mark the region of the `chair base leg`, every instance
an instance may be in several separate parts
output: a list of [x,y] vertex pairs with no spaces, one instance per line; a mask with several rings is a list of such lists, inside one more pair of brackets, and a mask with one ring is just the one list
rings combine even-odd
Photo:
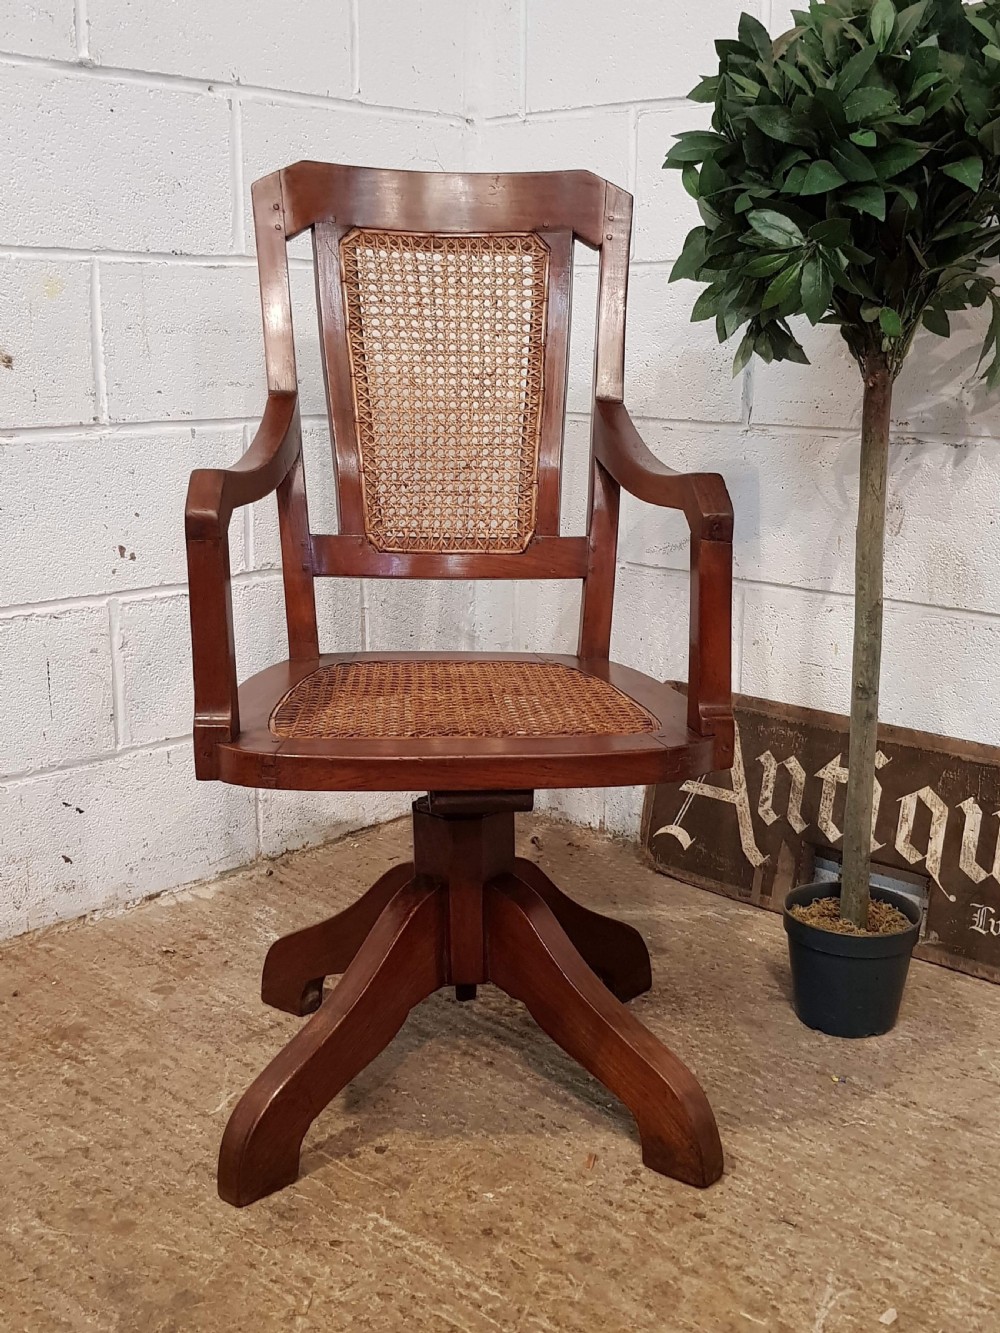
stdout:
[[[635,1116],[646,1166],[691,1185],[709,1186],[723,1174],[722,1148],[711,1107],[691,1072],[625,1008],[624,1002],[650,989],[650,958],[640,935],[632,927],[581,907],[556,887],[537,866],[514,855],[513,802],[509,793],[444,799],[427,798],[414,804],[414,862],[390,870],[355,905],[330,920],[278,940],[267,954],[262,983],[264,1001],[286,1011],[313,1015],[243,1095],[227,1125],[220,1152],[219,1193],[226,1202],[242,1207],[296,1180],[301,1143],[311,1123],[329,1103],[396,1035],[412,1008],[441,987],[452,986],[459,1002],[475,999],[478,984],[492,982],[523,1003],[546,1033],[617,1096]],[[322,1000],[324,977],[343,972],[340,983]]]

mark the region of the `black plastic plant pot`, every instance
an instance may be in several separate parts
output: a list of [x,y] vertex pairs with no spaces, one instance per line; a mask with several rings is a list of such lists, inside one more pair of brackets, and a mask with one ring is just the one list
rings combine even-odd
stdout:
[[902,895],[872,887],[872,898],[895,905],[913,924],[911,928],[892,935],[854,936],[825,931],[794,918],[788,910],[794,906],[807,906],[817,899],[839,895],[840,885],[827,881],[797,888],[787,896],[783,917],[789,948],[795,1013],[806,1026],[833,1036],[851,1038],[878,1036],[890,1031],[896,1023],[913,949],[918,941],[921,912],[918,905]]

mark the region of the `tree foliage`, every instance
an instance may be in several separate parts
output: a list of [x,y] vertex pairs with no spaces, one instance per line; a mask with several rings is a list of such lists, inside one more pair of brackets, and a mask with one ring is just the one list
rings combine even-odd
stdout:
[[809,9],[793,12],[797,27],[774,42],[759,21],[744,13],[737,39],[716,42],[720,65],[689,96],[714,106],[711,130],[680,133],[664,165],[681,171],[703,222],[691,232],[670,277],[708,283],[694,306],[693,321],[715,319],[720,342],[747,326],[733,365],[737,374],[755,353],[765,361],[808,361],[788,322],[793,315],[837,325],[862,370],[873,352],[882,352],[897,375],[919,326],[947,338],[953,312],[988,305],[991,316],[983,354],[989,387],[1000,385],[1000,288],[989,271],[1000,250],[1000,0],[967,5],[958,0],[920,0],[902,8],[890,0],[810,0]]

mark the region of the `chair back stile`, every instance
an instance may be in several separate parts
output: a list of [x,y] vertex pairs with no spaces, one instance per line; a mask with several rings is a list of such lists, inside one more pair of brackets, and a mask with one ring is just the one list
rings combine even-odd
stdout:
[[[255,234],[258,258],[268,394],[297,394],[298,384],[290,292],[281,172],[257,181],[253,187]],[[298,457],[278,488],[277,495],[289,655],[290,660],[311,660],[319,654],[314,582],[315,570],[307,503],[304,463],[301,446],[301,427],[297,410],[294,428],[298,435]]]
[[317,576],[490,579],[579,579],[583,585],[580,651],[584,657],[608,658],[617,542],[617,484],[593,462],[586,537],[560,535],[561,474],[569,363],[574,239],[600,251],[595,368],[596,398],[622,401],[624,323],[632,197],[588,172],[488,175],[400,172],[302,162],[255,182],[253,196],[269,394],[296,393],[297,381],[286,244],[303,231],[312,230],[320,340],[332,439],[339,522],[337,535],[310,532],[301,452],[278,494],[290,659],[301,660],[318,656],[314,580]]

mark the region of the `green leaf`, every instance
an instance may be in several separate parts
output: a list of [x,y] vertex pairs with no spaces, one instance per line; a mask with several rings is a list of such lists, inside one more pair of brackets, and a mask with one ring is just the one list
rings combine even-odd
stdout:
[[836,81],[836,89],[843,99],[853,92],[861,83],[872,67],[879,53],[878,45],[869,45],[851,57],[844,66]]
[[808,238],[820,244],[836,248],[849,242],[851,233],[851,225],[848,219],[837,218],[827,220],[816,224],[808,231]]
[[732,71],[729,76],[738,89],[750,98],[751,102],[756,102],[762,90],[762,85],[759,79],[752,79]]
[[974,12],[969,12],[966,16],[969,23],[989,41],[994,41],[997,37],[996,29],[985,18],[981,17]]
[[918,207],[919,201],[916,191],[908,187],[897,185],[890,186],[894,194],[898,195],[906,204],[911,211],[915,211]]
[[700,174],[696,163],[688,163],[684,165],[682,176],[682,183],[687,193],[693,198],[697,200],[699,196]]
[[743,318],[738,310],[730,309],[717,315],[716,327],[718,341],[723,344],[732,337],[741,323]]
[[918,0],[918,2],[901,11],[898,16],[894,44],[897,50],[907,42],[922,22],[928,9],[929,0]]
[[859,148],[848,142],[843,142],[831,150],[831,160],[848,180],[860,183],[866,183],[875,180],[877,176],[876,169],[869,157]]
[[817,325],[827,312],[832,296],[834,284],[832,275],[817,257],[813,257],[803,266],[801,290],[803,310],[813,325]]
[[870,129],[866,129],[856,131],[850,135],[851,141],[858,146],[863,148],[876,147],[878,142],[878,137],[875,131]]
[[677,136],[678,140],[669,151],[664,165],[668,167],[680,167],[689,162],[701,162],[720,148],[729,146],[729,141],[722,136],[710,131],[687,131]]
[[996,282],[993,278],[984,277],[971,284],[969,290],[969,297],[971,305],[975,308],[981,308],[996,290]]
[[740,374],[750,362],[754,352],[754,336],[752,332],[747,332],[734,358],[733,371],[734,378]]
[[958,236],[969,235],[981,230],[981,222],[971,220],[965,220],[948,225],[934,232],[933,240],[937,242]]
[[761,308],[765,310],[781,307],[793,297],[797,295],[802,265],[794,264],[774,279],[766,291]]
[[809,365],[809,360],[800,344],[791,334],[784,321],[770,324],[765,332],[771,345],[774,360],[781,361],[789,361],[800,364]]
[[807,168],[803,165],[799,164],[792,168],[789,172],[781,189],[781,194],[798,195],[805,181],[807,174]]
[[739,23],[739,39],[742,45],[750,50],[755,52],[768,63],[773,62],[773,47],[772,40],[767,30],[759,20],[747,13],[743,13]]
[[777,60],[777,66],[790,82],[794,84],[798,89],[808,95],[813,95],[814,89],[808,80],[795,65],[784,59]]
[[694,306],[691,317],[691,322],[702,322],[715,317],[719,314],[725,293],[726,282],[717,282],[712,284],[701,293]]
[[906,238],[908,246],[916,259],[919,265],[924,271],[929,272],[930,268],[925,257],[923,252],[914,237],[913,233],[909,232]]
[[993,314],[979,360],[979,367],[994,347],[998,347],[998,356],[989,370],[987,382],[992,388],[994,384],[994,377],[1000,364],[1000,298],[995,294],[991,294],[990,298],[993,308]]
[[827,193],[845,183],[846,178],[831,162],[824,160],[815,161],[809,168],[804,181],[800,189],[800,194],[806,196]]
[[800,120],[789,108],[781,106],[753,106],[748,109],[747,116],[766,136],[779,142],[790,144],[810,143],[810,136],[803,128]]
[[793,147],[783,154],[781,158],[774,168],[774,175],[777,177],[785,174],[795,165],[809,160],[809,154],[802,149]]
[[934,70],[920,76],[916,80],[910,90],[908,101],[912,103],[922,96],[925,92],[937,85],[941,80],[943,76],[940,71]]
[[906,140],[899,140],[873,155],[873,159],[880,180],[885,181],[907,170],[923,158],[928,150],[925,146]]
[[904,128],[917,126],[924,123],[927,117],[927,109],[919,104],[906,114],[901,114],[888,116],[883,123],[887,125],[894,125]]
[[748,213],[747,218],[751,227],[766,240],[777,246],[784,248],[792,248],[804,244],[805,238],[797,224],[784,215],[771,210],[758,210]]
[[709,198],[725,189],[730,181],[727,174],[718,163],[714,157],[710,156],[705,161],[701,168],[699,182],[699,196]]
[[836,92],[827,88],[818,88],[813,97],[813,104],[811,108],[811,119],[824,138],[843,138],[848,132],[848,124],[842,99]]
[[872,37],[880,49],[885,49],[891,36],[896,19],[896,10],[892,0],[875,0],[870,17],[870,26]]
[[940,168],[942,173],[951,177],[974,192],[978,192],[982,184],[984,172],[984,165],[982,160],[978,155],[968,157],[958,162],[947,164]]
[[713,207],[710,202],[703,197],[700,197],[697,202],[698,211],[704,224],[708,227],[713,230],[721,225],[722,218],[718,210]]
[[681,254],[673,267],[669,280],[673,282],[684,279],[694,279],[705,265],[707,244],[709,239],[709,233],[706,227],[699,227],[690,232],[686,239]]
[[839,202],[860,212],[874,217],[880,221],[884,221],[886,216],[886,196],[882,188],[876,185],[864,185],[840,196]]
[[983,147],[994,157],[1000,156],[1000,117],[989,122],[979,131],[978,138]]
[[901,318],[896,311],[888,307],[883,307],[879,313],[879,322],[883,332],[888,338],[895,339],[902,337],[903,329]]
[[865,121],[880,119],[890,112],[898,109],[898,103],[894,92],[882,88],[860,87],[845,100],[844,111],[848,121],[853,124],[860,124]]
[[987,57],[994,61],[1000,62],[1000,47],[993,43],[985,45],[984,53]]
[[717,99],[722,76],[716,75],[704,78],[688,95],[689,100],[700,103],[714,103]]
[[950,320],[946,311],[936,307],[928,307],[924,312],[922,319],[923,326],[939,337],[948,338],[951,332]]
[[771,277],[789,265],[790,259],[788,251],[783,251],[778,255],[762,255],[753,259],[743,267],[743,271],[747,276],[756,279]]

